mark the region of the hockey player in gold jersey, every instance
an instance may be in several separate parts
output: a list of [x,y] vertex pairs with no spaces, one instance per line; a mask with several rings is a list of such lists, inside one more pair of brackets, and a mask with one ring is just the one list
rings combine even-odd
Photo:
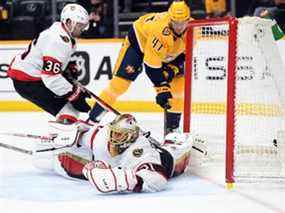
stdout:
[[[168,130],[178,128],[181,115],[183,100],[184,76],[183,78],[185,55],[185,33],[190,17],[190,10],[187,4],[183,1],[174,1],[170,6],[167,12],[157,13],[150,13],[142,16],[134,22],[121,48],[113,73],[113,77],[108,86],[99,96],[111,106],[121,94],[126,92],[132,82],[136,80],[137,76],[142,72],[142,65],[144,65],[146,73],[153,85],[157,93],[156,98],[156,103],[169,110],[166,117]],[[96,102],[90,114],[90,119],[95,122],[100,120],[100,118],[104,113],[104,109]]]

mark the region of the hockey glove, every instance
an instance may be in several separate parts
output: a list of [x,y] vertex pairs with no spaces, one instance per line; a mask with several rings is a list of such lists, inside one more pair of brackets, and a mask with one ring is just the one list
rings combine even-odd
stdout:
[[91,97],[88,92],[83,90],[82,88],[78,86],[74,86],[74,88],[72,94],[68,96],[68,100],[72,105],[75,109],[81,112],[86,112],[90,111],[91,108],[86,101],[86,98],[90,98]]
[[81,73],[78,69],[77,64],[76,66],[76,61],[70,61],[67,66],[63,73],[61,74],[71,83],[76,80],[78,79],[78,78],[81,74]]
[[162,69],[163,69],[163,74],[165,78],[168,83],[172,81],[175,76],[181,75],[183,74],[181,70],[180,71],[179,67],[172,64],[167,64],[165,65],[164,65]]
[[170,109],[171,107],[170,102],[169,104],[169,99],[173,98],[172,97],[172,95],[170,91],[170,87],[169,84],[164,82],[159,86],[155,87],[157,93],[156,98],[156,103],[162,107],[162,108],[166,109]]

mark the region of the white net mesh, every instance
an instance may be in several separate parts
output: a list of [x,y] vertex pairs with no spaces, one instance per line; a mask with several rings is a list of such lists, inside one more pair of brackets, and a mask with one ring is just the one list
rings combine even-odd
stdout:
[[[258,18],[247,17],[238,20],[236,59],[237,60],[235,85],[236,89],[234,132],[234,166],[233,173],[235,181],[242,179],[281,179],[285,178],[283,161],[280,157],[279,140],[276,146],[277,132],[284,129],[284,116],[283,109],[285,86],[284,73],[280,70],[284,70],[277,47],[271,32],[271,21]],[[226,137],[227,83],[227,68],[228,60],[235,60],[235,58],[228,59],[228,50],[229,38],[228,34],[229,24],[217,25],[210,24],[206,26],[197,26],[193,28],[193,39],[194,43],[192,60],[193,64],[192,68],[191,131],[207,138],[208,157],[196,159],[192,159],[193,170],[199,171],[203,166],[206,170],[210,170],[209,166],[218,166],[224,168],[225,164]],[[218,175],[224,176],[224,172]]]

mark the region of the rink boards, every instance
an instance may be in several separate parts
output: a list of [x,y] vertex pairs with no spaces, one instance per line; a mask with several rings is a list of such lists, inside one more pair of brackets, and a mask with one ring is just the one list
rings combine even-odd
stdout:
[[[71,58],[74,60],[78,60],[82,74],[79,78],[83,85],[84,85],[98,95],[107,86],[109,81],[112,77],[112,70],[115,64],[123,40],[119,39],[99,39],[95,40],[79,40],[76,54]],[[23,99],[15,92],[11,81],[7,76],[6,72],[10,62],[15,54],[23,52],[28,45],[30,41],[0,41],[0,111],[39,111],[40,109]],[[142,72],[137,79],[123,96],[121,96],[115,107],[121,111],[154,112],[160,111],[160,109],[153,101],[155,96],[155,92],[144,72]],[[280,40],[278,44],[283,61],[285,61],[285,40]]]

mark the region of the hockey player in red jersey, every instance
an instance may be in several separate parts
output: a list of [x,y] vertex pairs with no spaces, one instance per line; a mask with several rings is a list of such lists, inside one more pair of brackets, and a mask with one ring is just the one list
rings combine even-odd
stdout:
[[192,136],[189,134],[170,133],[161,144],[153,143],[143,135],[134,117],[128,114],[123,114],[118,116],[110,123],[104,126],[99,126],[81,130],[79,123],[68,125],[57,123],[51,123],[56,126],[53,129],[54,140],[49,143],[40,143],[37,148],[38,149],[49,147],[60,147],[73,144],[70,148],[59,149],[52,152],[38,152],[34,156],[34,162],[37,167],[48,169],[61,175],[70,178],[76,178],[88,180],[97,191],[102,193],[117,192],[154,192],[159,191],[165,188],[166,184],[171,177],[182,174],[187,167],[189,162],[190,151],[192,146]]
[[46,30],[42,32],[33,40],[25,51],[15,56],[10,65],[8,72],[9,77],[12,79],[16,91],[24,98],[30,101],[49,113],[58,118],[68,114],[69,119],[74,119],[78,116],[79,112],[88,112],[90,108],[85,99],[90,96],[86,92],[63,75],[64,70],[75,77],[76,73],[76,67],[74,63],[70,62],[70,58],[76,49],[76,43],[75,38],[80,36],[81,32],[88,27],[89,21],[89,16],[86,10],[81,6],[77,4],[67,4],[63,9],[60,16],[60,22],[56,22]]

